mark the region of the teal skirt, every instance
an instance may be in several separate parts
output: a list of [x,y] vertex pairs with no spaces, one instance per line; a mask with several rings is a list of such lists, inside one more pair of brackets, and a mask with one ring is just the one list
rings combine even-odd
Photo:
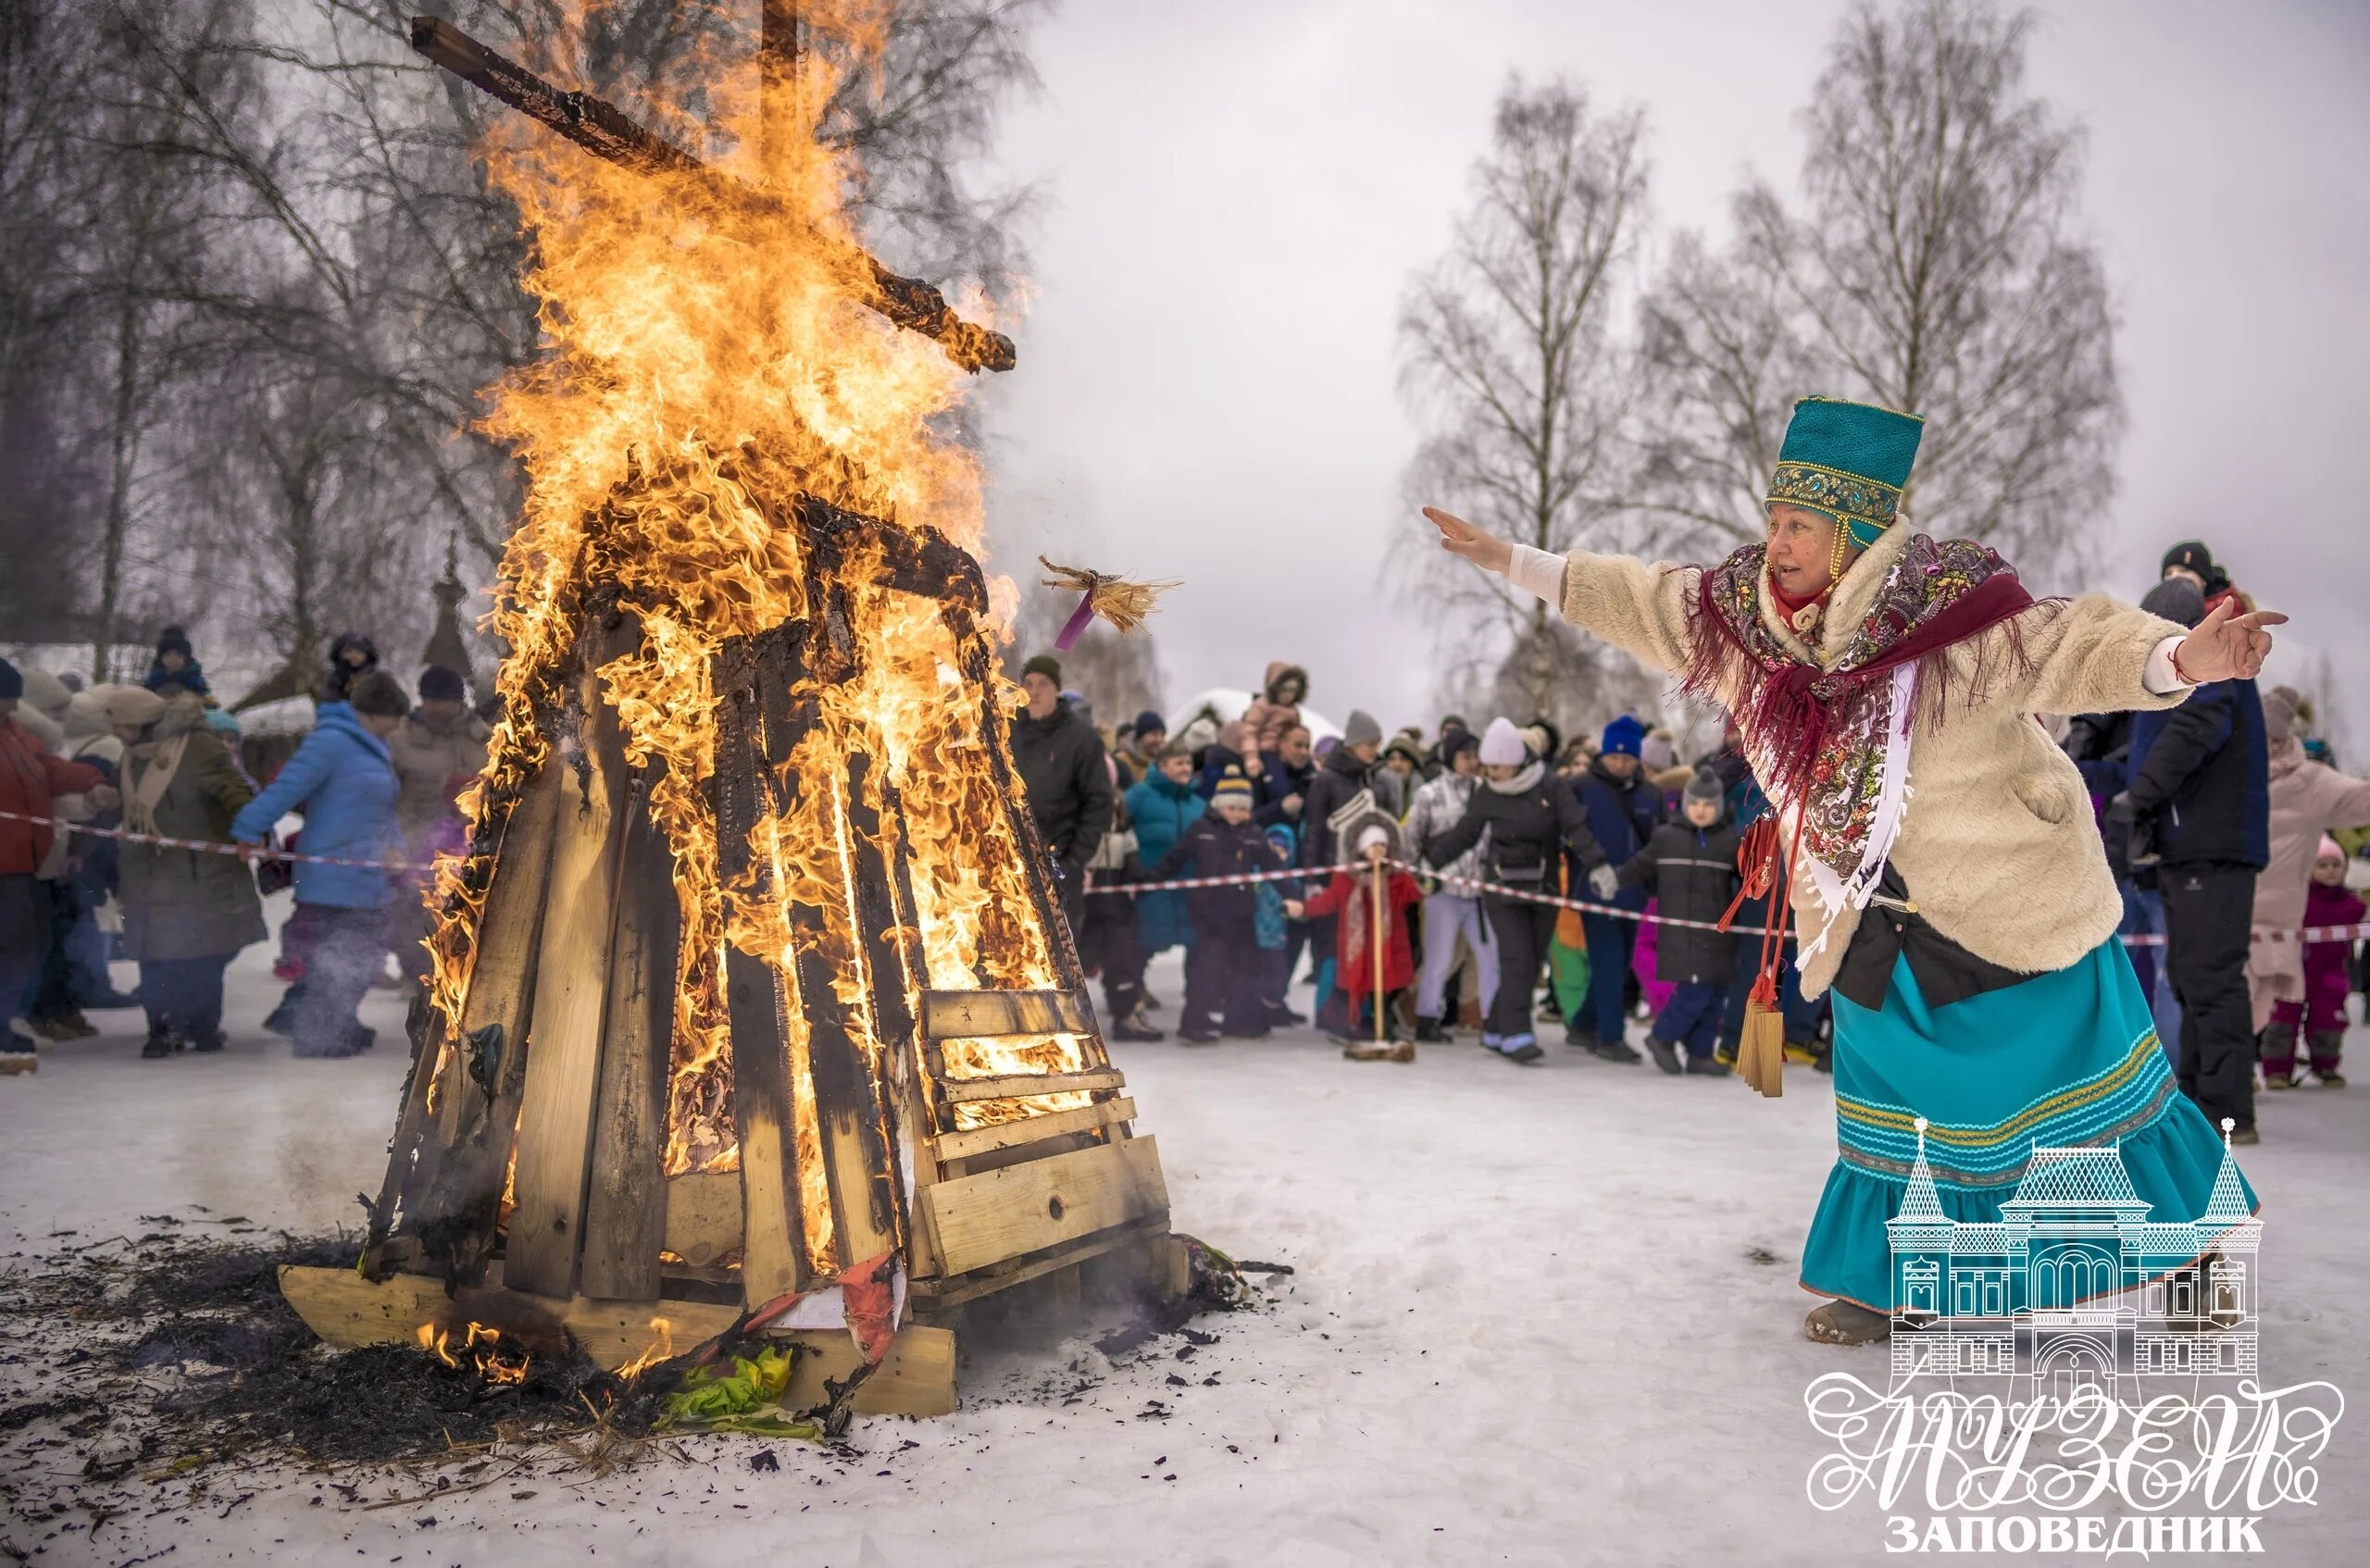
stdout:
[[1882,1008],[1874,1012],[1835,994],[1832,1062],[1840,1150],[1805,1242],[1801,1281],[1806,1289],[1887,1313],[1894,1308],[1887,1223],[1898,1214],[1917,1149],[1915,1117],[1927,1118],[1926,1154],[1941,1210],[1953,1221],[1996,1223],[2036,1147],[2117,1145],[2135,1194],[2150,1203],[2149,1222],[2190,1223],[2203,1216],[2225,1153],[2222,1138],[2174,1083],[2127,954],[2112,938],[2073,965],[1938,1008],[1926,1002],[1904,957],[1897,962]]

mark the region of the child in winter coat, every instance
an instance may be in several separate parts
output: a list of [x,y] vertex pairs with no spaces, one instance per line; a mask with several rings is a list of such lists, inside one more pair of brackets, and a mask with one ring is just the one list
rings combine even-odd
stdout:
[[[2272,1026],[2264,1033],[2262,1067],[2266,1089],[2285,1089],[2296,1081],[2294,1055],[2300,1029],[2305,1037],[2313,1073],[2323,1088],[2343,1088],[2340,1060],[2351,981],[2350,963],[2354,942],[2343,940],[2302,943],[2303,999],[2275,1002]],[[2312,870],[2304,917],[2307,928],[2355,925],[2365,919],[2365,902],[2345,886],[2346,857],[2334,838],[2322,837]]]
[[[1725,821],[1725,791],[1715,772],[1703,766],[1691,778],[1682,795],[1682,820],[1656,827],[1645,847],[1619,869],[1622,885],[1647,888],[1656,894],[1658,911],[1665,918],[1713,925],[1720,920],[1741,886],[1736,861],[1740,834]],[[1725,1076],[1728,1070],[1714,1055],[1736,966],[1737,937],[1715,930],[1665,927],[1657,931],[1656,978],[1677,987],[1650,1030],[1647,1044],[1654,1063],[1664,1073]]]
[[1254,700],[1243,715],[1252,745],[1262,755],[1274,755],[1286,729],[1303,722],[1299,704],[1307,696],[1307,675],[1303,667],[1276,660],[1266,666],[1260,695]]
[[[1291,956],[1290,938],[1293,910],[1302,908],[1297,878],[1255,883],[1254,930],[1261,980],[1262,1013],[1270,1027],[1298,1022],[1298,1015],[1272,1001],[1287,989]],[[1279,822],[1266,826],[1263,833],[1271,849],[1282,855],[1284,865],[1297,863],[1297,836],[1291,825]]]
[[[1262,968],[1255,929],[1256,883],[1185,890],[1194,939],[1186,961],[1186,997],[1178,1037],[1189,1045],[1215,1044],[1223,1034],[1239,1038],[1262,1039],[1270,1032],[1261,997]],[[1153,878],[1228,877],[1284,868],[1288,864],[1252,820],[1253,790],[1240,769],[1230,769],[1217,781],[1207,814],[1194,822],[1154,869]]]
[[[1313,917],[1338,914],[1337,974],[1349,998],[1348,1016],[1354,1024],[1375,988],[1375,965],[1372,952],[1374,875],[1369,866],[1392,855],[1391,830],[1378,822],[1360,828],[1353,846],[1365,865],[1338,869],[1326,888],[1304,904]],[[1382,992],[1383,1039],[1399,1041],[1395,1004],[1401,992],[1415,982],[1415,968],[1405,911],[1422,902],[1422,891],[1415,877],[1403,870],[1391,870],[1384,882]],[[1346,1056],[1368,1060],[1378,1054],[1396,1060],[1413,1060],[1412,1046],[1398,1052],[1374,1052],[1370,1027],[1360,1038],[1342,1037]]]

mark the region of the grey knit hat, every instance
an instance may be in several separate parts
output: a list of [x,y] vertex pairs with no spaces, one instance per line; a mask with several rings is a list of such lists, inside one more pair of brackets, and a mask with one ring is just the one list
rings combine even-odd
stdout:
[[1353,746],[1366,743],[1380,744],[1382,734],[1377,720],[1363,709],[1353,709],[1344,725],[1341,739],[1343,744]]
[[1689,801],[1706,801],[1716,804],[1724,800],[1726,792],[1716,772],[1709,765],[1698,767],[1684,788],[1683,799]]

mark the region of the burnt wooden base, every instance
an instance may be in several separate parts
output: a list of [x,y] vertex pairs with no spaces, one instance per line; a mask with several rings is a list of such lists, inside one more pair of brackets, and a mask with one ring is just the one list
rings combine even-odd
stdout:
[[[596,1363],[612,1370],[645,1355],[682,1352],[731,1326],[741,1314],[738,1307],[670,1300],[636,1302],[595,1301],[580,1296],[565,1301],[497,1288],[466,1288],[448,1298],[437,1280],[402,1273],[374,1283],[349,1270],[287,1266],[279,1272],[281,1293],[321,1340],[341,1347],[418,1342],[420,1326],[444,1331],[456,1341],[470,1322],[501,1328],[509,1342],[549,1354],[571,1337]],[[941,1415],[955,1410],[955,1336],[947,1328],[911,1324],[901,1330],[885,1361],[857,1389],[853,1407],[863,1414]],[[803,1331],[768,1337],[803,1347],[785,1402],[796,1409],[826,1403],[825,1379],[843,1380],[861,1359],[849,1334],[834,1331]]]

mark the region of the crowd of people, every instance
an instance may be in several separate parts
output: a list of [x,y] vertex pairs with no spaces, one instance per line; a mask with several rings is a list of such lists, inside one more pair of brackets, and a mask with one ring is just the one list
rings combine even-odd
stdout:
[[[1541,1021],[1600,1059],[1716,1077],[1734,1064],[1770,910],[1740,879],[1740,834],[1767,805],[1732,727],[1706,754],[1683,760],[1672,731],[1629,713],[1570,739],[1543,718],[1384,730],[1362,710],[1320,743],[1303,714],[1307,670],[1272,663],[1245,711],[1174,734],[1157,712],[1100,729],[1050,654],[1029,660],[1010,742],[1083,962],[1100,983],[1114,1039],[1163,1040],[1145,972],[1156,955],[1184,950],[1175,1036],[1200,1045],[1304,1023],[1294,979],[1311,986],[1314,1021],[1362,1057],[1468,1033],[1513,1064],[1539,1062]],[[141,683],[84,686],[72,674],[0,664],[0,976],[11,1009],[1,1066],[28,1068],[35,1042],[94,1035],[88,1013],[139,1006],[150,1058],[221,1050],[223,975],[232,956],[268,938],[258,891],[294,884],[275,971],[289,988],[267,1022],[306,1057],[349,1056],[373,1043],[356,1005],[370,984],[421,977],[419,866],[461,840],[456,796],[482,766],[489,730],[456,671],[430,666],[407,695],[358,632],[330,645],[311,733],[267,779],[250,777],[238,731],[181,628],[167,627]],[[2087,781],[2158,1033],[2184,1089],[2252,1138],[2255,1089],[2340,1085],[2349,995],[2364,984],[2356,942],[2281,939],[2364,918],[2347,872],[2370,847],[2370,782],[2344,775],[2295,691],[2238,679],[2205,684],[2166,711],[2064,716],[2061,741]],[[2169,550],[2142,607],[2189,627],[2239,591],[2201,541]],[[1788,1057],[1826,1066],[1830,1002],[1801,997],[1789,944],[1781,1014]],[[54,829],[58,821],[246,852],[236,854]],[[138,964],[136,990],[115,986],[109,958]],[[303,822],[290,845],[274,837],[288,816]]]
[[[250,768],[237,716],[221,704],[185,631],[165,628],[141,682],[84,685],[76,675],[0,663],[0,989],[10,1011],[0,1044],[0,1072],[32,1071],[39,1044],[99,1035],[88,1014],[137,1007],[145,1017],[144,1058],[223,1050],[224,973],[236,954],[268,939],[261,895],[293,884],[294,914],[283,924],[274,972],[288,987],[265,1024],[304,1058],[350,1057],[375,1044],[357,1010],[370,986],[415,983],[425,971],[423,867],[437,850],[461,841],[457,796],[481,769],[491,728],[469,706],[463,675],[431,665],[417,679],[418,701],[385,669],[369,637],[345,632],[330,645],[309,733],[264,779]],[[112,958],[137,964],[137,989],[125,992],[110,977]],[[278,828],[293,815],[302,826],[283,841]]]
[[[1292,1002],[1295,974],[1314,987],[1314,1019],[1360,1057],[1374,1040],[1443,1041],[1465,1030],[1514,1064],[1540,1060],[1540,1022],[1560,1024],[1565,1043],[1613,1063],[1651,1061],[1667,1074],[1721,1076],[1735,1064],[1768,900],[1746,897],[1739,870],[1741,831],[1768,807],[1732,728],[1703,755],[1683,760],[1672,731],[1629,713],[1568,740],[1549,721],[1495,717],[1477,730],[1460,715],[1388,734],[1363,710],[1320,743],[1301,714],[1309,678],[1301,666],[1271,663],[1250,707],[1229,723],[1204,716],[1178,736],[1155,711],[1100,730],[1050,654],[1027,665],[1028,707],[1013,726],[1015,755],[1087,970],[1100,980],[1113,1039],[1161,1041],[1146,966],[1166,950],[1185,950],[1176,1038],[1200,1046],[1308,1021]],[[2179,706],[2157,712],[2056,716],[2056,735],[2079,769],[2125,902],[2125,927],[2171,1068],[2191,1099],[2254,1141],[2254,1088],[2339,1087],[2348,997],[2364,982],[2355,940],[2294,941],[2297,929],[2350,926],[2364,916],[2347,873],[2370,848],[2370,782],[2340,774],[2310,705],[2292,690],[2238,678],[2200,685]],[[2237,590],[2202,542],[2169,550],[2142,607],[2190,628]],[[1802,1000],[1789,937],[1780,1011],[1788,1059],[1827,1066],[1830,1002]],[[1377,890],[1385,904],[1379,1001],[1371,940]],[[1147,885],[1218,877],[1244,879],[1178,890]],[[1368,872],[1377,858],[1401,867],[1378,882]],[[1628,1026],[1647,1019],[1641,1057]]]

